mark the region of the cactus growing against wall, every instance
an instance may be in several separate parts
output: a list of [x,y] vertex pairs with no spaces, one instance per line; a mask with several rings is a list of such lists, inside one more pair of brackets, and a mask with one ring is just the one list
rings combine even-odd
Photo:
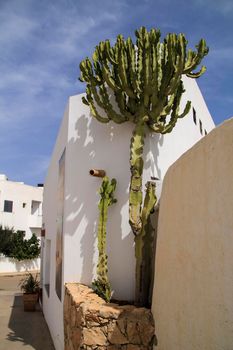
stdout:
[[[187,115],[191,106],[191,102],[187,101],[184,111],[180,112],[180,103],[184,88],[182,80],[182,74],[192,78],[197,78],[205,72],[204,66],[197,72],[192,72],[197,68],[208,51],[205,40],[201,39],[196,47],[196,51],[187,48],[187,41],[184,34],[168,34],[161,43],[160,39],[160,30],[152,29],[148,32],[144,26],[136,31],[136,46],[129,37],[126,41],[122,35],[118,35],[115,45],[111,46],[109,40],[103,41],[97,45],[92,57],[92,61],[88,58],[84,59],[80,64],[81,75],[80,80],[87,83],[86,88],[86,98],[83,96],[83,102],[90,107],[92,114],[99,122],[106,123],[112,121],[119,124],[129,121],[135,123],[130,149],[130,168],[131,172],[129,206],[129,222],[135,237],[135,251],[137,259],[138,251],[143,249],[143,243],[140,238],[145,234],[143,226],[143,207],[142,182],[143,168],[143,148],[146,131],[150,131],[163,134],[171,132],[179,119]],[[141,268],[137,266],[136,283],[136,302],[143,304],[143,298],[139,291],[142,287],[142,274],[137,273]],[[154,187],[147,185],[147,191],[151,190],[155,199]],[[113,93],[117,108],[113,107]]]
[[102,181],[101,188],[100,186],[99,193],[101,198],[98,205],[99,211],[98,236],[98,252],[99,252],[97,268],[97,278],[92,284],[93,288],[99,296],[100,296],[108,302],[110,301],[111,295],[111,288],[108,277],[107,257],[106,250],[106,227],[107,221],[108,207],[113,204],[117,201],[114,197],[114,193],[116,186],[116,180],[112,178],[111,182],[108,177],[105,176]]

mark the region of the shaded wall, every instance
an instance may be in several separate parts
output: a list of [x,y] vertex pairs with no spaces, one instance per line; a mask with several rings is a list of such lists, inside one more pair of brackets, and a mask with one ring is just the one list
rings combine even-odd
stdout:
[[158,232],[155,280],[152,311],[154,315],[156,328],[155,332],[158,339],[157,350],[192,350],[196,349],[209,350],[225,350],[232,349],[233,339],[233,229],[233,183],[232,179],[233,171],[233,118],[210,133],[177,161],[168,171],[164,179],[160,210]]
[[[57,138],[57,142],[54,148],[45,183],[45,187],[43,205],[43,221],[45,229],[45,236],[43,244],[43,259],[42,263],[43,279],[43,312],[51,334],[56,350],[63,350],[64,346],[63,325],[63,303],[58,297],[55,289],[56,269],[56,252],[57,224],[58,202],[58,188],[59,166],[59,161],[67,145],[69,110],[69,103],[66,108],[59,132]],[[62,269],[62,285],[64,285],[64,263]]]

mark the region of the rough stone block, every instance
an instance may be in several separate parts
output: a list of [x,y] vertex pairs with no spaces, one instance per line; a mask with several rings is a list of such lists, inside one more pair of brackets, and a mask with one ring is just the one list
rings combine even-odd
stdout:
[[84,328],[83,331],[83,344],[88,345],[107,345],[107,339],[101,327],[95,327],[88,329],[89,328]]
[[108,339],[111,344],[128,344],[129,342],[127,338],[120,330],[117,325],[116,321],[113,321],[108,327]]
[[152,315],[150,310],[129,305],[120,306],[112,303],[107,304],[88,287],[80,284],[66,284],[64,307],[64,322],[65,350],[152,350],[152,342],[154,334],[154,324]]

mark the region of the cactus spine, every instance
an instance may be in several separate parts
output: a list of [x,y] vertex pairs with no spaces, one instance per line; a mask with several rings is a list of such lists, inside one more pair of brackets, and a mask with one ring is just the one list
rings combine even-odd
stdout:
[[[115,45],[111,47],[109,39],[101,42],[96,47],[91,60],[87,58],[80,63],[80,69],[81,73],[80,80],[87,83],[86,90],[86,97],[82,101],[89,106],[94,117],[102,123],[114,122],[120,124],[127,121],[133,122],[135,127],[131,141],[130,156],[130,166],[131,172],[129,206],[129,221],[135,237],[135,250],[137,259],[139,250],[143,247],[140,240],[143,235],[143,211],[142,207],[143,199],[142,191],[143,153],[144,139],[147,130],[158,133],[165,134],[171,132],[179,119],[187,115],[192,104],[188,100],[184,109],[180,114],[180,102],[184,89],[182,79],[183,74],[191,78],[198,78],[206,71],[204,66],[197,72],[192,72],[197,68],[208,51],[205,40],[201,39],[196,47],[196,51],[187,48],[187,41],[184,34],[168,34],[161,43],[160,39],[160,31],[152,28],[149,32],[142,26],[136,33],[136,46],[129,37],[126,41],[122,35],[118,35]],[[114,108],[111,97],[113,91],[118,108]],[[135,300],[140,303],[144,302],[137,291]],[[149,184],[146,188],[154,193],[154,189]],[[136,280],[140,279],[137,266]],[[142,282],[136,282],[137,289]],[[105,112],[101,114],[97,106]]]
[[111,287],[108,278],[107,256],[106,251],[106,225],[107,221],[108,207],[118,201],[113,197],[116,186],[116,180],[112,178],[111,183],[106,175],[102,181],[101,188],[100,186],[99,193],[101,198],[98,205],[99,211],[98,236],[98,248],[99,254],[97,268],[97,278],[92,284],[93,288],[105,301],[109,302],[111,297]]

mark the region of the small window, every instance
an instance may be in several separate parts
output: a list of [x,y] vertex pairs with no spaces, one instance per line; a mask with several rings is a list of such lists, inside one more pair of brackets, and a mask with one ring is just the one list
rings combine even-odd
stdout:
[[31,205],[31,215],[36,215],[41,216],[42,214],[42,203],[40,201],[36,201],[32,200]]
[[203,134],[203,132],[202,121],[200,119],[199,121],[200,133]]
[[193,120],[196,125],[197,123],[196,114],[196,110],[193,108],[192,107],[193,113]]
[[207,135],[207,131],[205,129],[204,131],[205,135]]
[[26,207],[26,203],[23,203],[22,207],[23,206],[24,209]]
[[4,203],[4,212],[12,212],[13,210],[13,201],[5,200]]

